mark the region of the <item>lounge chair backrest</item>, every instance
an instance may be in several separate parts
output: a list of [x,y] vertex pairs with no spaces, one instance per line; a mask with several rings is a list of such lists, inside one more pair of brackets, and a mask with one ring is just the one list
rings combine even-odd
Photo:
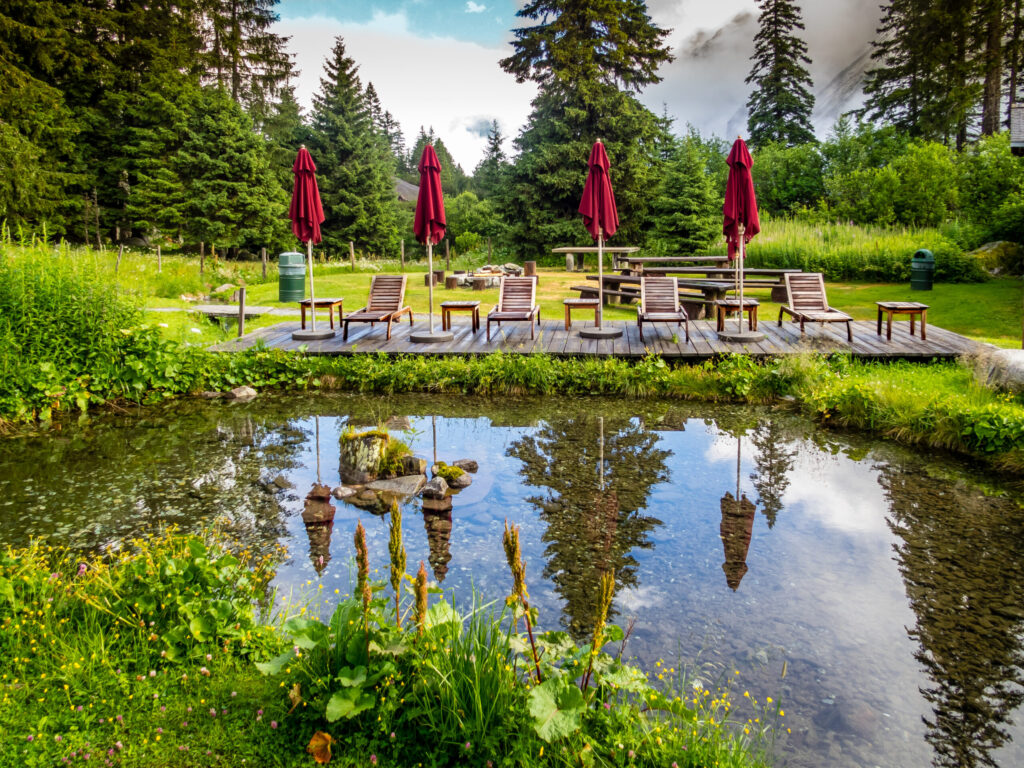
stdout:
[[407,276],[381,275],[376,275],[372,278],[367,307],[369,311],[396,311],[402,307],[406,286]]
[[828,311],[829,310],[822,273],[786,273],[784,277],[786,285],[789,307],[794,311],[799,313]]
[[535,305],[536,291],[536,277],[523,277],[505,276],[500,279],[499,298],[499,312],[530,312]]
[[651,277],[643,276],[641,280],[641,311],[646,314],[651,313],[679,313],[679,298],[677,278],[673,277]]

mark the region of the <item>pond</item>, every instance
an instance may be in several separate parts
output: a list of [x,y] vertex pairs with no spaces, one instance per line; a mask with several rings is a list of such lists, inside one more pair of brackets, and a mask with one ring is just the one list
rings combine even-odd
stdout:
[[363,520],[375,566],[386,573],[387,519],[338,500],[333,527],[303,525],[304,497],[318,477],[331,486],[339,483],[339,438],[346,427],[388,424],[394,435],[429,460],[475,459],[480,465],[471,485],[454,496],[450,512],[424,512],[415,498],[404,504],[404,532],[411,572],[424,560],[433,578],[467,604],[474,590],[485,600],[501,600],[511,588],[500,539],[504,519],[520,526],[529,590],[544,628],[565,628],[580,639],[588,634],[600,572],[615,569],[614,621],[633,627],[625,653],[653,672],[659,659],[713,688],[728,679],[737,692],[779,699],[785,712],[774,758],[779,766],[1024,766],[1024,728],[1017,724],[1024,687],[1024,491],[952,459],[928,458],[885,442],[826,431],[785,410],[664,402],[505,400],[411,397],[316,396],[260,397],[248,404],[186,402],[94,419],[44,435],[0,441],[0,543],[23,544],[35,535],[85,549],[115,545],[160,523],[196,530],[217,521],[241,541],[259,549],[288,548],[276,582],[281,592],[330,601],[350,584],[355,521]]

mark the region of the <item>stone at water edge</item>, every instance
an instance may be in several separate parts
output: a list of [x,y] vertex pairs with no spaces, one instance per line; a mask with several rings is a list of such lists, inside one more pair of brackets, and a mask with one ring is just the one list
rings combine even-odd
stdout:
[[402,471],[404,475],[425,475],[427,471],[427,460],[423,458],[409,455],[402,457]]
[[235,401],[242,402],[248,401],[255,398],[258,394],[256,390],[248,386],[242,386],[232,389],[226,396],[227,398]]
[[375,433],[358,437],[342,437],[340,441],[339,461],[340,465],[340,478],[344,484],[364,484],[377,479],[379,471],[381,459],[387,444],[387,438]]
[[356,494],[356,490],[342,485],[340,485],[332,489],[331,493],[337,500],[343,500]]
[[409,417],[403,416],[392,416],[387,419],[384,424],[384,428],[389,431],[409,431],[412,427]]
[[407,497],[415,495],[426,483],[426,479],[424,475],[420,474],[416,474],[390,479],[378,480],[368,484],[367,488],[371,490],[396,496]]
[[441,477],[435,477],[425,484],[422,490],[422,496],[426,499],[442,499],[447,495],[449,488],[448,483]]
[[449,482],[449,486],[454,489],[460,489],[468,487],[472,482],[472,477],[467,472],[463,472],[462,474],[454,478]]
[[224,397],[224,393],[212,391],[204,391],[199,394],[200,399],[209,399],[207,400],[218,399]]
[[474,473],[478,472],[478,463],[476,460],[468,459],[460,459],[453,462],[451,465],[460,468],[465,472]]
[[989,387],[1017,392],[1024,392],[1024,350],[1018,349],[994,349],[983,352],[978,358],[975,367],[975,378]]

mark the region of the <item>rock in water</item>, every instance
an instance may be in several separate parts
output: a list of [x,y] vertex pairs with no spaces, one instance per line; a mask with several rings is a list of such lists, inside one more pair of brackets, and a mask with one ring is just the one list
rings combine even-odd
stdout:
[[478,463],[476,460],[468,459],[460,459],[452,462],[452,465],[461,469],[465,472],[474,473],[478,472]]
[[342,485],[340,485],[332,489],[331,493],[336,499],[341,500],[345,499],[351,496],[355,495],[356,491],[353,489]]
[[369,483],[366,488],[376,491],[398,497],[409,497],[415,495],[426,483],[425,477],[421,474],[415,474],[391,479],[379,480]]
[[435,477],[423,486],[422,493],[423,499],[443,499],[447,494],[449,489],[448,484],[442,477]]
[[427,470],[427,460],[423,458],[409,455],[402,457],[402,470],[404,475],[425,475]]
[[458,489],[467,488],[472,482],[472,477],[466,472],[464,472],[455,478],[454,476],[449,484],[451,488]]
[[375,432],[360,436],[342,436],[340,443],[340,476],[343,484],[364,484],[376,480],[378,476],[381,462],[387,443],[387,438]]
[[257,397],[257,391],[249,386],[241,386],[231,390],[227,395],[228,398],[240,402],[245,402]]

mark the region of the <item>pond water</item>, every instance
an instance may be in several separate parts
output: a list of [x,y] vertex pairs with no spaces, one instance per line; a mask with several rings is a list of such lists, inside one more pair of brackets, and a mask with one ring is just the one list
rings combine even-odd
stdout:
[[333,528],[305,528],[302,501],[316,479],[338,484],[339,436],[346,427],[389,423],[398,437],[427,459],[475,459],[481,466],[471,486],[454,497],[451,513],[424,513],[415,499],[404,505],[404,532],[411,572],[424,560],[436,579],[467,602],[474,588],[485,599],[501,599],[511,587],[500,543],[503,520],[520,525],[528,587],[544,626],[587,635],[600,571],[612,567],[616,573],[615,622],[635,624],[626,651],[649,671],[660,658],[713,686],[730,677],[738,691],[779,700],[786,711],[774,761],[790,766],[1024,766],[1024,729],[1018,723],[1024,683],[1024,492],[951,459],[929,459],[884,442],[827,432],[786,411],[659,402],[505,400],[296,396],[259,399],[248,404],[184,403],[94,420],[42,436],[0,441],[0,543],[22,544],[37,535],[85,549],[112,545],[163,522],[195,530],[218,520],[248,545],[268,549],[284,543],[290,551],[277,576],[282,593],[317,589],[329,600],[350,583],[353,527],[362,519],[376,566],[386,572],[387,519],[339,501]]

